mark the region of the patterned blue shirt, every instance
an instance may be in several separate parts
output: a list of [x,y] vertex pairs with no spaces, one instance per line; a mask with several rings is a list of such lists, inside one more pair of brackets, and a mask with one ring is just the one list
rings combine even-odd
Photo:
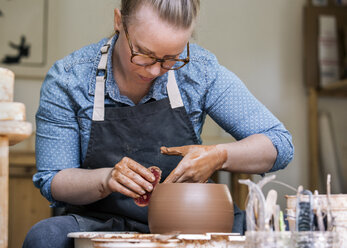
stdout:
[[[38,172],[34,175],[33,180],[36,187],[40,188],[42,194],[55,206],[62,204],[53,199],[51,193],[51,182],[55,174],[63,169],[80,167],[84,160],[88,145],[92,118],[96,71],[101,54],[100,49],[108,40],[104,39],[99,42],[85,47],[56,62],[49,71],[41,88],[39,108],[36,115],[37,132],[36,137],[36,160]],[[242,139],[253,134],[264,134],[271,140],[278,153],[275,163],[270,171],[274,171],[285,168],[292,159],[294,150],[290,134],[276,117],[250,93],[240,79],[234,74],[219,64],[215,56],[197,45],[193,44],[190,47],[190,62],[184,67],[174,72],[182,99],[199,141],[206,114],[237,140]],[[107,67],[108,75],[105,88],[105,103],[118,107],[135,105],[130,99],[120,93],[113,76],[110,52]],[[152,99],[159,100],[167,97],[166,85],[167,81],[167,73],[156,79],[149,92],[138,104],[142,104]],[[116,35],[110,45],[112,50],[117,39]],[[182,59],[186,54],[186,50],[182,54]]]

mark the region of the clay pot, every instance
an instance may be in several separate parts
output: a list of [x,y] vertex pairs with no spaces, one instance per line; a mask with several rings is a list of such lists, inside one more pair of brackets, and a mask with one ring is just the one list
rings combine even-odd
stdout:
[[178,183],[169,183],[167,184],[158,184],[152,194],[148,209],[148,220],[151,233],[166,233],[177,232],[189,234],[205,233],[210,232],[222,232],[226,233],[232,231],[234,212],[232,199],[228,187],[223,184]]

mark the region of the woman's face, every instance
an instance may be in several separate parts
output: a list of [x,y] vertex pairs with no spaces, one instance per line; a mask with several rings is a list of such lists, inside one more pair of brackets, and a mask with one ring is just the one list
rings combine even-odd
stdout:
[[[160,19],[155,11],[150,6],[142,5],[135,15],[127,24],[127,28],[130,41],[132,44],[134,52],[150,55],[159,58],[176,58],[183,52],[192,33],[193,27],[187,29],[177,28],[170,24],[166,23]],[[122,71],[125,75],[126,79],[139,84],[149,84],[157,77],[162,75],[168,71],[160,66],[160,62],[150,66],[142,66],[136,65],[130,62],[131,52],[125,33],[124,28],[121,23],[120,18],[118,18],[118,25],[116,16],[115,17],[115,28],[121,32],[117,44],[119,49],[116,50],[117,59]],[[115,10],[115,16],[118,13]]]

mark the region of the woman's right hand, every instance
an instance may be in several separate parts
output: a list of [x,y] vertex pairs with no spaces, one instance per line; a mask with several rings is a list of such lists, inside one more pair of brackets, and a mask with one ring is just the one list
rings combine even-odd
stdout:
[[155,179],[154,175],[145,167],[133,160],[127,157],[123,157],[121,161],[116,164],[112,170],[109,178],[107,184],[109,189],[113,192],[119,192],[123,194],[132,198],[137,198],[146,193],[146,192],[151,192],[153,189],[151,182],[153,182]]

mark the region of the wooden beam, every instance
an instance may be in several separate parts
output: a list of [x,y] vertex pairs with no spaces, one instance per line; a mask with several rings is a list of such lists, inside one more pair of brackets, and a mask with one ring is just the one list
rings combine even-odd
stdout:
[[246,201],[248,194],[248,187],[245,185],[239,183],[238,180],[241,179],[251,179],[251,175],[250,174],[232,173],[231,176],[232,183],[231,192],[232,197],[235,204],[240,208],[244,210],[245,208]]
[[0,248],[8,248],[8,215],[9,195],[8,196],[9,189],[9,163],[8,159],[9,151],[9,139],[5,136],[0,136],[0,196]]
[[309,173],[308,177],[310,190],[312,191],[318,189],[319,175],[319,149],[318,126],[318,106],[317,91],[313,88],[309,88],[309,95],[308,99],[309,103],[308,105],[309,107],[308,112],[309,110],[308,116],[309,126],[308,131],[309,129]]

